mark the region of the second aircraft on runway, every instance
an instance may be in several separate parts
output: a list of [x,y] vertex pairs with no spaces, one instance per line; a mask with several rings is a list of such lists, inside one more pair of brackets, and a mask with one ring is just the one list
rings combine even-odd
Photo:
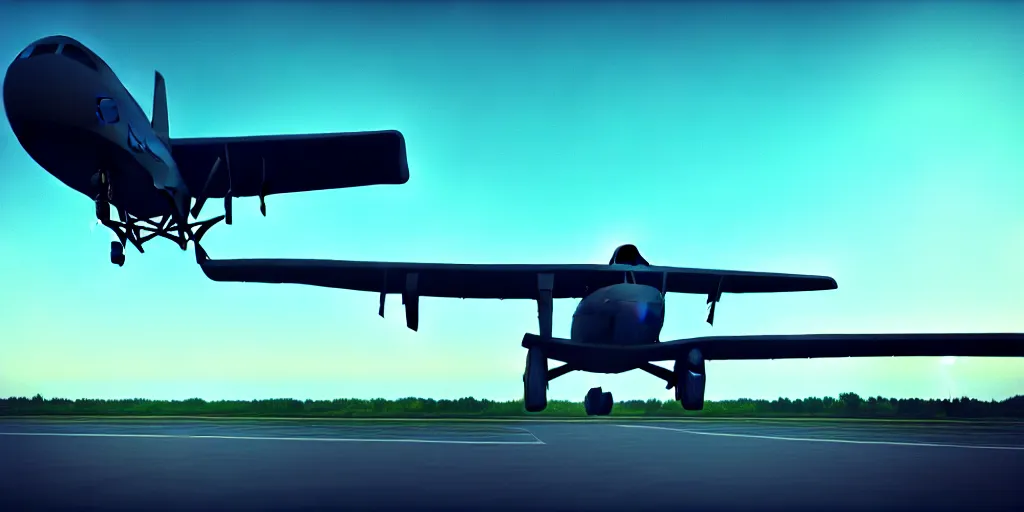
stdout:
[[[934,356],[1024,356],[1024,333],[921,334],[830,334],[702,337],[661,342],[666,293],[706,294],[710,309],[707,321],[713,324],[716,305],[724,293],[766,293],[829,290],[838,288],[834,279],[820,276],[651,266],[634,245],[624,245],[616,249],[607,265],[583,264],[522,265],[403,263],[288,259],[211,260],[200,248],[197,252],[204,274],[216,281],[292,283],[380,293],[379,315],[383,316],[386,294],[401,294],[409,329],[418,329],[418,298],[429,297],[537,300],[540,334],[525,334],[521,345],[528,349],[523,379],[525,410],[535,413],[545,409],[549,381],[572,371],[613,374],[639,369],[664,380],[687,411],[703,409],[707,360],[734,360],[839,357]],[[552,303],[559,298],[581,298],[573,316],[570,339],[552,337]],[[607,415],[612,411],[612,394],[593,387],[583,401],[588,415]],[[673,371],[653,363],[659,361],[674,361]],[[548,368],[549,358],[565,364],[553,369]]]

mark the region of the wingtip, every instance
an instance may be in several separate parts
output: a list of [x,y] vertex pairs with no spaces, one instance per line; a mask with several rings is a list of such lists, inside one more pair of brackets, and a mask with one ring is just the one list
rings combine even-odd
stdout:
[[398,178],[396,181],[399,185],[405,184],[409,181],[410,175],[407,155],[405,135],[401,131],[397,130],[389,130],[388,132],[398,140],[401,156],[400,156],[402,163]]

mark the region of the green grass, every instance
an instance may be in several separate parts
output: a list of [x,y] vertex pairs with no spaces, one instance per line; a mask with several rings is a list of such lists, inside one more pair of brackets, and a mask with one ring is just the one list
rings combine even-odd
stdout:
[[393,421],[413,419],[463,421],[542,421],[547,419],[597,421],[689,419],[807,421],[905,421],[940,420],[947,421],[1024,419],[1024,396],[986,402],[968,398],[947,400],[895,399],[876,397],[864,399],[853,393],[845,393],[836,398],[831,397],[798,399],[706,401],[703,411],[684,411],[678,402],[653,400],[617,402],[610,418],[587,418],[582,403],[566,401],[551,401],[544,413],[526,414],[521,401],[496,401],[467,398],[448,400],[409,398],[395,400],[373,399],[304,400],[280,399],[244,401],[207,401],[200,399],[173,401],[139,399],[111,400],[44,398],[38,394],[34,398],[14,397],[0,400],[0,417],[15,417],[202,418],[296,418]]

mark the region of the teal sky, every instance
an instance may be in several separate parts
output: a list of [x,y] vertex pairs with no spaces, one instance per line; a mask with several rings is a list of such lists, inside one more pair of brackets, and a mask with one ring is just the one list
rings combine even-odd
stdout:
[[[264,219],[255,200],[236,200],[234,226],[217,226],[203,241],[216,257],[292,257],[481,263],[606,263],[617,244],[634,242],[654,264],[831,275],[840,283],[837,291],[770,296],[725,296],[712,329],[705,324],[704,296],[669,296],[663,339],[713,334],[883,332],[1024,331],[1024,25],[1024,4],[928,2],[656,4],[422,3],[4,2],[1,7],[0,55],[12,60],[29,42],[52,33],[73,36],[104,57],[142,106],[151,106],[154,68],[166,76],[172,137],[401,129],[407,139],[411,176],[408,185],[272,196]],[[4,121],[0,142],[0,394],[87,397],[203,398],[468,396],[513,400],[522,394],[523,331],[537,331],[534,302],[424,299],[419,333],[406,330],[399,299],[390,298],[387,319],[377,317],[377,295],[297,286],[210,282],[172,242],[152,241],[143,256],[129,248],[124,268],[108,264],[108,231],[94,227],[93,203],[44,172],[25,154]],[[1024,392],[1024,360],[889,358],[709,363],[708,398],[832,395],[847,391],[888,396],[1002,398]],[[672,398],[662,383],[640,371],[616,376],[571,374],[552,383],[550,397],[581,400],[589,386],[601,384],[618,398]],[[574,300],[555,305],[554,335],[568,336]]]

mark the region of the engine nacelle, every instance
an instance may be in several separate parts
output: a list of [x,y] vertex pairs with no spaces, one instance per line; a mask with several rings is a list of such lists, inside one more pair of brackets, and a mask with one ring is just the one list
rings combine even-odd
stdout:
[[703,409],[706,381],[705,362],[700,349],[694,348],[689,353],[685,360],[677,360],[674,367],[676,377],[675,390],[676,399],[680,401],[684,410],[694,411]]

